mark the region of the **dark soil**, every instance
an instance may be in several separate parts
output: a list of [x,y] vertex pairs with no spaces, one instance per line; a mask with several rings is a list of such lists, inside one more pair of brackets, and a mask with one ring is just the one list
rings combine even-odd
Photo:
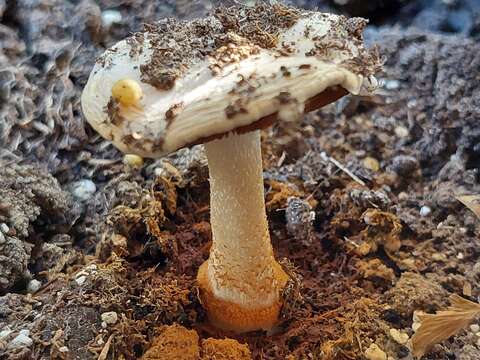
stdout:
[[[349,97],[306,117],[294,127],[274,126],[263,133],[266,200],[273,244],[277,255],[296,282],[286,293],[285,321],[274,335],[258,333],[239,335],[219,332],[208,325],[198,299],[195,278],[198,267],[207,258],[210,242],[208,172],[202,146],[182,150],[158,161],[146,160],[142,169],[122,161],[122,155],[87,126],[80,110],[80,94],[96,58],[109,46],[156,20],[171,16],[186,20],[207,13],[215,5],[208,1],[120,1],[0,0],[0,311],[0,359],[135,359],[166,342],[164,325],[179,324],[199,335],[193,343],[211,352],[214,340],[229,337],[247,345],[254,359],[361,359],[373,342],[393,359],[411,359],[409,345],[398,344],[389,333],[393,328],[412,336],[413,311],[432,312],[446,306],[451,292],[477,302],[480,298],[480,219],[455,196],[480,193],[480,54],[478,14],[480,7],[475,0],[439,1],[368,1],[289,1],[295,5],[369,17],[371,21],[365,36],[370,45],[376,44],[386,60],[380,88],[373,97]],[[469,328],[432,349],[424,359],[480,359],[479,339]],[[119,12],[120,21],[107,25],[108,9]],[[26,330],[29,341],[19,343],[18,336]],[[108,311],[116,314],[114,321],[107,317]]]

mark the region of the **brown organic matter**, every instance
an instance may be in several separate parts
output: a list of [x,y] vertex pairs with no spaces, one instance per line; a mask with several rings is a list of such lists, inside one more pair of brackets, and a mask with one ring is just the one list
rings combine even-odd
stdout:
[[186,328],[176,325],[172,325],[161,329],[158,336],[154,340],[151,346],[143,356],[141,360],[196,360],[200,359],[200,355],[199,338],[195,330],[187,330]]

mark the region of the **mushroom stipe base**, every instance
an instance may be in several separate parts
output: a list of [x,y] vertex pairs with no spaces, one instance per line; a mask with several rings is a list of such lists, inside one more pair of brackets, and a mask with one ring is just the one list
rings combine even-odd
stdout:
[[[281,297],[269,307],[255,308],[248,308],[232,302],[216,298],[210,286],[208,278],[208,259],[200,267],[197,276],[197,280],[200,290],[200,298],[203,306],[207,311],[209,322],[218,328],[225,330],[231,330],[240,333],[262,329],[268,331],[272,330],[279,322],[280,314],[283,304],[281,301]],[[283,290],[289,279],[288,275],[285,273],[280,264],[275,262],[274,269],[276,279]]]

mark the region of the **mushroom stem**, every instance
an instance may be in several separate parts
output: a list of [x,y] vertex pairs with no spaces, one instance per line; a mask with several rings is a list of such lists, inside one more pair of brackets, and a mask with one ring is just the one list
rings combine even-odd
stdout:
[[287,281],[288,277],[274,258],[268,227],[265,207],[260,135],[261,131],[257,130],[240,135],[235,134],[205,144],[210,176],[210,187],[211,221],[213,240],[209,259],[201,266],[198,276],[203,302],[211,322],[218,327],[239,332],[262,329],[270,330],[277,322],[282,303],[280,294]]

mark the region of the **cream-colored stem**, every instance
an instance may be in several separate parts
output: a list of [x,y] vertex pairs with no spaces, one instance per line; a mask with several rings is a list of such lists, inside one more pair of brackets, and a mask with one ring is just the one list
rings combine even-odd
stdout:
[[211,223],[213,236],[213,242],[208,263],[208,278],[216,297],[249,307],[267,306],[278,300],[279,286],[274,276],[274,266],[275,262],[269,234],[265,208],[260,136],[259,130],[240,135],[234,134],[219,140],[215,140],[205,145],[209,168],[210,182]]

